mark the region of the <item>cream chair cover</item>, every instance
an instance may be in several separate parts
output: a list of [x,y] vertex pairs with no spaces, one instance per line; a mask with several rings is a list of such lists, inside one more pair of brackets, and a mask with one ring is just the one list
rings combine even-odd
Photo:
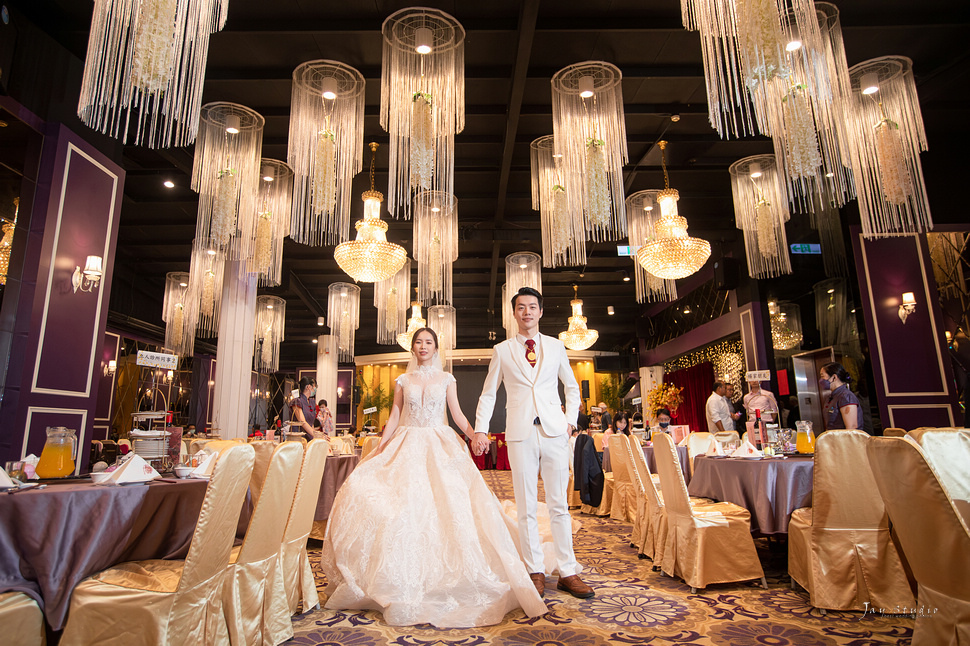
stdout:
[[304,456],[299,478],[284,534],[280,557],[282,564],[284,585],[289,613],[293,615],[299,610],[301,599],[304,612],[319,605],[319,599],[306,548],[307,541],[311,530],[323,475],[325,470],[328,447],[326,440],[312,440],[308,445]]
[[575,481],[572,464],[570,464],[570,472],[567,493],[567,503],[569,508],[582,507],[581,492],[575,488]]
[[[625,449],[629,460],[629,469],[632,479],[636,496],[636,514],[634,518],[630,541],[632,547],[638,548],[639,553],[643,554],[642,548],[646,535],[646,526],[650,524],[651,505],[647,497],[645,480],[651,477],[643,457],[642,448],[637,438],[631,435],[626,443]],[[637,453],[641,459],[637,460]],[[652,543],[652,532],[650,538]]]
[[694,470],[694,460],[697,455],[704,455],[710,445],[712,434],[709,432],[692,432],[687,437],[687,445],[688,452],[690,473],[693,474]]
[[581,504],[580,511],[582,513],[599,516],[609,516],[612,508],[614,484],[613,473],[604,473],[604,483],[603,492],[600,505],[596,508],[584,503]]
[[611,504],[610,515],[611,519],[627,522],[634,522],[637,516],[636,499],[636,491],[631,472],[633,468],[629,451],[629,443],[625,434],[615,434],[610,436],[608,441],[613,472],[613,498]]
[[870,438],[867,450],[873,474],[906,557],[918,582],[918,609],[912,641],[912,646],[970,645],[970,528],[958,511],[946,487],[919,446],[899,438]]
[[749,511],[728,502],[692,506],[673,442],[667,435],[660,435],[654,442],[654,456],[660,476],[667,521],[667,530],[661,569],[668,575],[681,577],[695,591],[712,583],[743,581],[760,578],[763,586],[767,588],[763,572],[751,535]]
[[255,449],[255,461],[252,475],[250,481],[250,495],[252,503],[254,507],[258,504],[259,497],[266,477],[271,459],[276,448],[277,444],[269,440],[256,440],[249,443]]
[[594,432],[592,436],[594,444],[594,448],[597,453],[602,453],[604,449],[604,434],[601,432]]
[[909,436],[919,444],[926,458],[946,488],[951,498],[959,500],[970,500],[970,432],[965,429],[947,428],[923,429],[912,432]]
[[368,436],[363,442],[361,454],[361,461],[365,458],[378,447],[381,440],[381,438],[377,436]]
[[0,593],[0,626],[2,626],[2,636],[0,642],[7,644],[19,646],[42,646],[46,644],[46,632],[44,624],[44,616],[37,602],[25,594],[17,592]]
[[229,638],[223,610],[222,591],[237,524],[254,463],[254,450],[246,444],[238,444],[221,455],[209,483],[186,560],[152,560],[123,563],[84,580],[74,588],[67,623],[60,643],[64,646],[97,644],[101,646],[186,646],[190,644],[229,644]]
[[714,438],[719,442],[723,443],[733,441],[740,441],[740,437],[737,431],[726,431],[714,433]]
[[274,646],[292,637],[293,633],[282,568],[279,556],[287,520],[293,501],[304,453],[303,445],[295,442],[284,442],[275,449],[266,476],[259,502],[255,508],[242,546],[232,554],[224,587],[224,606],[230,641],[233,646]]
[[876,608],[913,607],[915,600],[899,555],[890,535],[889,520],[868,464],[866,447],[870,435],[856,430],[832,430],[821,435],[816,443],[813,476],[813,506],[794,510],[789,525],[788,569],[792,579],[808,591],[812,606],[832,610],[862,610]]
[[903,428],[889,427],[883,429],[883,436],[888,437],[903,437],[906,435],[906,431]]

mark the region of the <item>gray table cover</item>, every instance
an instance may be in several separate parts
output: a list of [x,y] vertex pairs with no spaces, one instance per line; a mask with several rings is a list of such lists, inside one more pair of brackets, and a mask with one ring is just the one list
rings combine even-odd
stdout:
[[327,457],[327,462],[322,480],[314,518],[315,521],[326,521],[332,508],[335,497],[339,488],[356,467],[361,459],[356,455],[333,455]]

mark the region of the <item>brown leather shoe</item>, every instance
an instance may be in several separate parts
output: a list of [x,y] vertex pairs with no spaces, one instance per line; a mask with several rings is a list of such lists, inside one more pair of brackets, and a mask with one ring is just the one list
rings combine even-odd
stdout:
[[537,591],[540,597],[544,597],[545,585],[545,573],[530,573],[530,578],[534,584]]
[[557,588],[568,593],[577,598],[585,599],[593,597],[595,594],[591,587],[586,584],[576,575],[564,577],[560,577],[557,584]]

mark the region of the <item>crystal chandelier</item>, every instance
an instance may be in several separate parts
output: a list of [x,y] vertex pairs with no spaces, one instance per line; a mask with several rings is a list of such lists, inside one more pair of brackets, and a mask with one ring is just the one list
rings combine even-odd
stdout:
[[452,354],[456,346],[456,309],[450,305],[436,305],[428,308],[428,326],[437,334],[440,357],[445,370],[451,372],[453,368],[453,361]]
[[[659,217],[660,209],[657,200],[658,190],[644,190],[632,194],[626,198],[627,227],[631,249],[633,253],[651,238],[655,221]],[[633,261],[637,303],[674,301],[678,298],[675,280],[659,278],[649,273],[634,257]]]
[[928,149],[910,59],[902,56],[885,56],[855,65],[849,71],[852,93],[848,119],[851,141],[852,164],[864,237],[868,239],[931,230],[933,225],[926,193],[919,153]]
[[557,72],[552,79],[552,109],[555,152],[562,155],[568,213],[585,215],[585,228],[589,238],[595,241],[617,240],[626,236],[626,221],[623,197],[624,193],[622,167],[628,161],[628,155],[621,86],[622,74],[616,66],[602,61],[589,61],[571,65]]
[[408,320],[406,331],[397,335],[397,343],[406,351],[410,352],[413,335],[420,329],[427,326],[426,320],[422,316],[421,310],[422,306],[420,301],[411,301],[411,316]]
[[773,349],[778,350],[791,350],[800,347],[803,340],[803,335],[801,330],[800,309],[798,305],[793,303],[781,303],[769,302],[769,311],[770,325]]
[[370,172],[371,188],[362,194],[364,205],[364,217],[356,223],[357,239],[340,243],[334,250],[334,257],[338,265],[357,282],[376,282],[385,280],[399,271],[407,258],[407,254],[403,247],[386,240],[387,223],[380,219],[380,210],[384,195],[374,188],[376,150],[379,146],[375,141],[369,144],[372,154]]
[[575,350],[585,350],[592,346],[598,338],[598,331],[588,329],[586,323],[587,319],[583,314],[583,301],[578,298],[578,287],[574,283],[574,299],[570,301],[573,315],[568,318],[568,330],[559,334],[559,338],[568,349]]
[[543,266],[548,267],[585,265],[586,261],[585,233],[581,211],[570,211],[566,193],[563,164],[563,155],[554,150],[554,136],[548,135],[534,140],[530,146],[531,168],[532,209],[540,212],[543,250]]
[[657,199],[661,212],[660,217],[654,221],[654,238],[645,244],[637,251],[636,258],[646,271],[661,279],[680,279],[694,274],[705,264],[711,253],[710,243],[705,240],[688,236],[687,231],[688,226],[686,218],[679,216],[677,205],[679,198],[679,191],[670,188],[665,159],[666,141],[662,140],[657,143],[661,150],[665,188],[657,193]]
[[458,206],[456,196],[440,191],[423,191],[415,197],[414,210],[414,256],[417,263],[417,299],[424,303],[449,304],[453,303],[453,289],[452,272],[453,262],[458,258]]
[[359,323],[360,287],[349,283],[338,282],[330,285],[328,289],[328,313],[327,322],[335,341],[339,361],[350,362],[354,361],[354,354],[355,336]]
[[790,219],[788,204],[774,155],[756,155],[736,161],[729,168],[737,227],[743,231],[749,275],[754,278],[768,278],[792,273],[784,223]]
[[95,0],[78,109],[80,120],[93,129],[126,143],[154,148],[185,147],[195,139],[198,129],[202,93],[205,77],[209,37],[224,27],[230,0]]
[[263,286],[280,286],[283,246],[283,241],[289,230],[289,216],[292,202],[293,172],[289,166],[278,160],[263,158],[256,200],[256,223],[252,239],[241,240],[241,253],[247,260],[247,271],[258,276],[259,284]]
[[193,242],[189,275],[189,288],[192,300],[198,304],[198,314],[195,333],[204,338],[211,338],[218,335],[223,289],[223,280],[226,261],[225,253],[215,248],[200,247],[197,240]]
[[266,295],[261,295],[256,298],[256,319],[254,331],[255,350],[254,355],[255,368],[257,372],[266,373],[277,372],[279,365],[279,343],[284,340],[285,316],[285,309],[286,303],[282,298]]
[[13,201],[14,207],[14,214],[12,220],[0,219],[3,222],[1,230],[3,235],[0,239],[0,285],[5,285],[7,277],[12,250],[13,241],[19,209],[19,197],[15,197]]
[[387,18],[382,27],[383,41],[380,124],[389,134],[390,144],[388,211],[392,217],[398,217],[398,207],[403,207],[404,218],[410,217],[411,191],[432,190],[454,193],[454,136],[464,129],[464,29],[452,16],[436,9],[419,7],[402,9]]
[[377,331],[377,343],[385,345],[397,345],[397,335],[406,329],[406,318],[411,276],[411,259],[406,259],[401,269],[392,276],[382,281],[375,283],[374,292],[374,304],[378,312]]
[[180,356],[192,356],[194,351],[195,333],[198,314],[198,303],[189,290],[189,274],[184,272],[170,272],[166,276],[162,318],[166,324],[165,333],[165,349]]
[[316,60],[303,63],[294,70],[291,100],[292,111],[289,128],[288,159],[295,172],[294,202],[289,234],[294,241],[314,246],[336,244],[349,239],[352,178],[362,170],[363,153],[358,143],[363,140],[365,79],[359,71],[343,63],[330,60]]
[[506,329],[507,337],[511,338],[517,334],[518,326],[514,318],[511,300],[522,287],[531,287],[542,293],[541,259],[539,255],[531,252],[517,252],[506,256],[506,282],[503,288],[503,322]]

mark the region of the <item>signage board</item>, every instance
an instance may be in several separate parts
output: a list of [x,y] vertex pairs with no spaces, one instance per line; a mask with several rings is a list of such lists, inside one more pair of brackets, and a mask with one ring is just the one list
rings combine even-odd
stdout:
[[146,351],[142,350],[137,352],[136,365],[149,367],[153,367],[173,370],[177,368],[178,364],[178,356],[173,354],[162,353]]

